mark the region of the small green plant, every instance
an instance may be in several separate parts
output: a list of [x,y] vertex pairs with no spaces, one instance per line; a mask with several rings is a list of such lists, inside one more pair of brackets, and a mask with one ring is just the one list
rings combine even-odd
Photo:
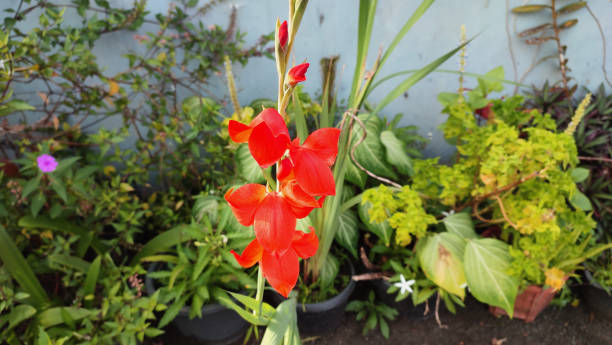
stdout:
[[398,311],[382,303],[377,303],[375,299],[375,295],[374,291],[370,291],[367,300],[357,300],[351,301],[347,306],[345,310],[356,313],[356,320],[359,321],[365,320],[365,324],[362,333],[363,335],[367,335],[371,331],[378,327],[383,336],[388,339],[391,331],[387,322],[395,320],[398,314]]
[[159,322],[160,329],[172,321],[184,306],[189,306],[189,318],[202,317],[202,307],[206,304],[217,302],[221,296],[228,297],[224,290],[246,293],[255,288],[256,284],[255,280],[243,271],[230,254],[230,248],[244,248],[252,236],[252,232],[242,226],[233,218],[230,208],[224,203],[220,204],[218,197],[201,195],[197,197],[193,211],[193,223],[182,227],[183,231],[191,239],[175,246],[172,251],[162,252],[141,258],[145,262],[156,262],[155,269],[148,274],[148,278],[152,279],[160,294],[159,302],[169,306]]

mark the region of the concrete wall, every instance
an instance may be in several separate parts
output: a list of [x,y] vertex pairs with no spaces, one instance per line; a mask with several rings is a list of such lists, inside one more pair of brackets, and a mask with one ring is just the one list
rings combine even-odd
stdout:
[[[517,38],[516,33],[546,21],[545,14],[533,14],[517,17],[509,13],[509,6],[517,6],[528,1],[492,0],[440,0],[435,2],[399,45],[380,73],[380,77],[399,71],[421,67],[458,45],[460,25],[466,24],[468,37],[479,34],[469,46],[466,71],[477,73],[483,73],[499,65],[504,66],[507,79],[518,80],[533,62],[536,46],[529,46]],[[295,60],[299,62],[305,59],[312,63],[305,89],[314,94],[321,89],[321,71],[318,61],[323,57],[339,55],[337,87],[340,98],[346,98],[350,90],[356,51],[358,0],[310,0],[309,6],[302,22],[295,51]],[[400,113],[404,114],[403,124],[419,125],[421,135],[432,137],[424,152],[429,156],[439,155],[448,156],[453,149],[446,144],[436,127],[446,120],[436,99],[437,92],[456,90],[458,76],[451,74],[433,73],[383,110],[383,114],[391,116]],[[587,10],[584,9],[566,18],[578,17],[578,25],[562,33],[562,41],[568,46],[567,55],[572,76],[579,85],[595,88],[605,80],[601,66],[603,61],[602,42],[597,26]],[[246,34],[247,45],[252,45],[261,34],[272,32],[276,18],[286,19],[288,9],[287,0],[230,0],[223,3],[202,19],[205,25],[216,24],[226,26],[232,6],[238,7],[238,29]],[[379,0],[367,66],[372,64],[380,47],[387,47],[420,2],[415,0]],[[240,102],[246,104],[255,98],[274,97],[276,93],[275,63],[265,57],[251,60],[245,68],[235,67]],[[119,33],[105,39],[95,50],[102,64],[107,64],[109,74],[123,66],[121,54],[136,47],[132,36]],[[608,42],[607,53],[607,68],[612,72],[612,0],[589,0],[589,5],[599,19]],[[525,84],[541,85],[544,80],[557,81],[561,78],[555,60],[548,60],[537,67],[523,80]],[[377,89],[368,100],[375,103],[400,82],[401,77]],[[167,10],[170,0],[149,0],[149,9],[154,13]],[[539,57],[555,54],[556,45],[550,41],[542,46]],[[211,90],[224,97],[222,80],[212,81]],[[457,70],[458,58],[453,58],[441,68]],[[518,69],[515,75],[509,48],[511,43]],[[0,7],[16,7],[19,1],[10,0]],[[128,6],[132,0],[113,0],[115,4]],[[468,78],[465,86],[474,85],[475,81]],[[515,87],[507,86],[505,93],[511,93]],[[557,1],[565,5],[569,0]],[[612,73],[608,72],[608,79],[612,79]],[[543,0],[532,3],[548,3]]]

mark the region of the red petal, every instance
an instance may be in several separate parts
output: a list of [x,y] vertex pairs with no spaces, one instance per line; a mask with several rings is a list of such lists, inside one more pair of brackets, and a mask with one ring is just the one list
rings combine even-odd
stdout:
[[293,165],[290,160],[291,159],[286,158],[280,161],[278,173],[277,174],[277,179],[282,182],[286,180],[293,179],[294,179],[293,169]]
[[313,226],[309,227],[310,231],[309,233],[305,233],[301,231],[296,230],[293,237],[292,247],[295,251],[298,256],[302,258],[308,258],[314,255],[317,251],[319,242],[314,229]]
[[256,239],[249,243],[240,256],[233,250],[230,251],[234,256],[236,260],[243,268],[247,268],[251,267],[256,263],[261,260],[263,252],[263,248]]
[[240,143],[245,143],[247,142],[252,131],[252,127],[244,124],[240,122],[234,120],[230,120],[228,126],[228,130],[230,138],[235,142]]
[[265,186],[257,184],[247,184],[235,190],[233,188],[227,191],[225,195],[225,198],[232,210],[239,223],[245,226],[249,226],[253,224],[256,211],[266,196],[266,190]]
[[284,154],[288,146],[290,139],[287,128],[281,116],[273,108],[268,108],[258,115],[263,121],[255,126],[248,140],[250,152],[254,158],[262,168],[266,168],[276,163]]
[[306,217],[311,212],[313,208],[317,208],[320,207],[318,200],[309,194],[308,194],[298,185],[296,180],[293,179],[281,184],[281,191],[284,197],[287,201],[291,208],[295,216],[299,219]]
[[283,21],[280,26],[279,29],[278,35],[279,39],[279,45],[282,49],[287,43],[288,37],[288,30],[287,21]]
[[282,255],[277,252],[272,253],[264,250],[261,262],[261,266],[264,276],[275,290],[286,298],[294,287],[297,281],[299,273],[299,260],[295,251],[292,248],[288,248]]
[[255,215],[254,222],[254,228],[256,237],[261,245],[268,251],[278,251],[283,252],[290,247],[292,237],[296,224],[296,218],[286,200],[277,193],[273,192],[267,194],[266,198],[262,202]]
[[283,136],[287,137],[289,142],[289,132],[284,120],[280,114],[273,108],[266,108],[258,115],[267,125],[271,132],[274,137]]
[[334,128],[322,128],[311,133],[307,138],[302,146],[304,148],[309,149],[319,156],[329,166],[333,165],[338,152],[338,141],[340,133],[340,129]]
[[296,83],[302,82],[306,80],[305,73],[307,72],[309,65],[309,63],[305,63],[295,66],[289,70],[288,75],[288,81],[290,85],[295,86]]
[[290,155],[294,165],[294,172],[297,182],[304,191],[309,194],[321,196],[326,195],[335,195],[335,184],[332,172],[326,162],[313,152],[307,149],[299,148],[292,148]]

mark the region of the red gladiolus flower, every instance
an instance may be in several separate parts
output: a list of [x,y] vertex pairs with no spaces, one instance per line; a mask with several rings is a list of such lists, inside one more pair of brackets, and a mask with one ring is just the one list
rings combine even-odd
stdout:
[[291,86],[295,86],[297,83],[302,82],[306,80],[305,74],[307,71],[309,67],[309,63],[305,63],[295,66],[289,70],[288,75],[288,82]]
[[241,255],[232,250],[231,252],[242,267],[248,268],[259,262],[264,276],[275,290],[280,294],[287,298],[297,281],[299,273],[299,258],[308,258],[315,254],[318,247],[318,239],[312,227],[310,227],[310,233],[305,233],[296,229],[292,234],[290,247],[284,253],[274,252],[269,252],[255,239],[247,246]]
[[283,21],[280,26],[278,32],[279,46],[284,49],[287,43],[288,37],[288,32],[287,21]]
[[281,193],[267,191],[265,186],[257,184],[247,184],[235,190],[231,189],[225,194],[225,198],[237,219],[242,225],[247,226],[253,225],[257,240],[267,251],[282,253],[290,247],[297,219],[306,217],[313,208],[320,207],[319,202],[313,197],[307,194],[294,185],[288,183],[281,189]]
[[266,168],[276,163],[284,154],[290,141],[289,133],[285,123],[281,115],[274,108],[268,108],[264,110],[248,125],[233,120],[229,120],[228,131],[231,139],[238,143],[244,143],[248,142],[250,151],[254,158],[262,168]]
[[[340,130],[336,128],[323,128],[313,132],[308,136],[303,145],[299,145],[299,139],[296,139],[291,143],[290,152],[291,163],[293,164],[293,173],[298,184],[307,194],[320,196],[335,195],[335,184],[332,172],[330,168],[334,163],[338,150],[338,142]],[[284,170],[282,174],[287,174]]]

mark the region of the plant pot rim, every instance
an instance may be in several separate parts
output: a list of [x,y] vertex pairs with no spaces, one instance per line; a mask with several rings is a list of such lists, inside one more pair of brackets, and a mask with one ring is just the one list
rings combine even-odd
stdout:
[[604,291],[608,291],[610,289],[607,289],[602,286],[594,279],[593,275],[590,271],[585,269],[584,272],[585,276],[587,279],[590,285],[596,288]]
[[333,297],[329,299],[320,302],[310,303],[298,303],[297,308],[306,308],[310,312],[323,312],[328,310],[332,307],[338,305],[347,300],[355,289],[356,283],[352,278],[355,274],[355,270],[354,266],[350,260],[347,260],[348,264],[351,278],[348,284],[340,293]]

